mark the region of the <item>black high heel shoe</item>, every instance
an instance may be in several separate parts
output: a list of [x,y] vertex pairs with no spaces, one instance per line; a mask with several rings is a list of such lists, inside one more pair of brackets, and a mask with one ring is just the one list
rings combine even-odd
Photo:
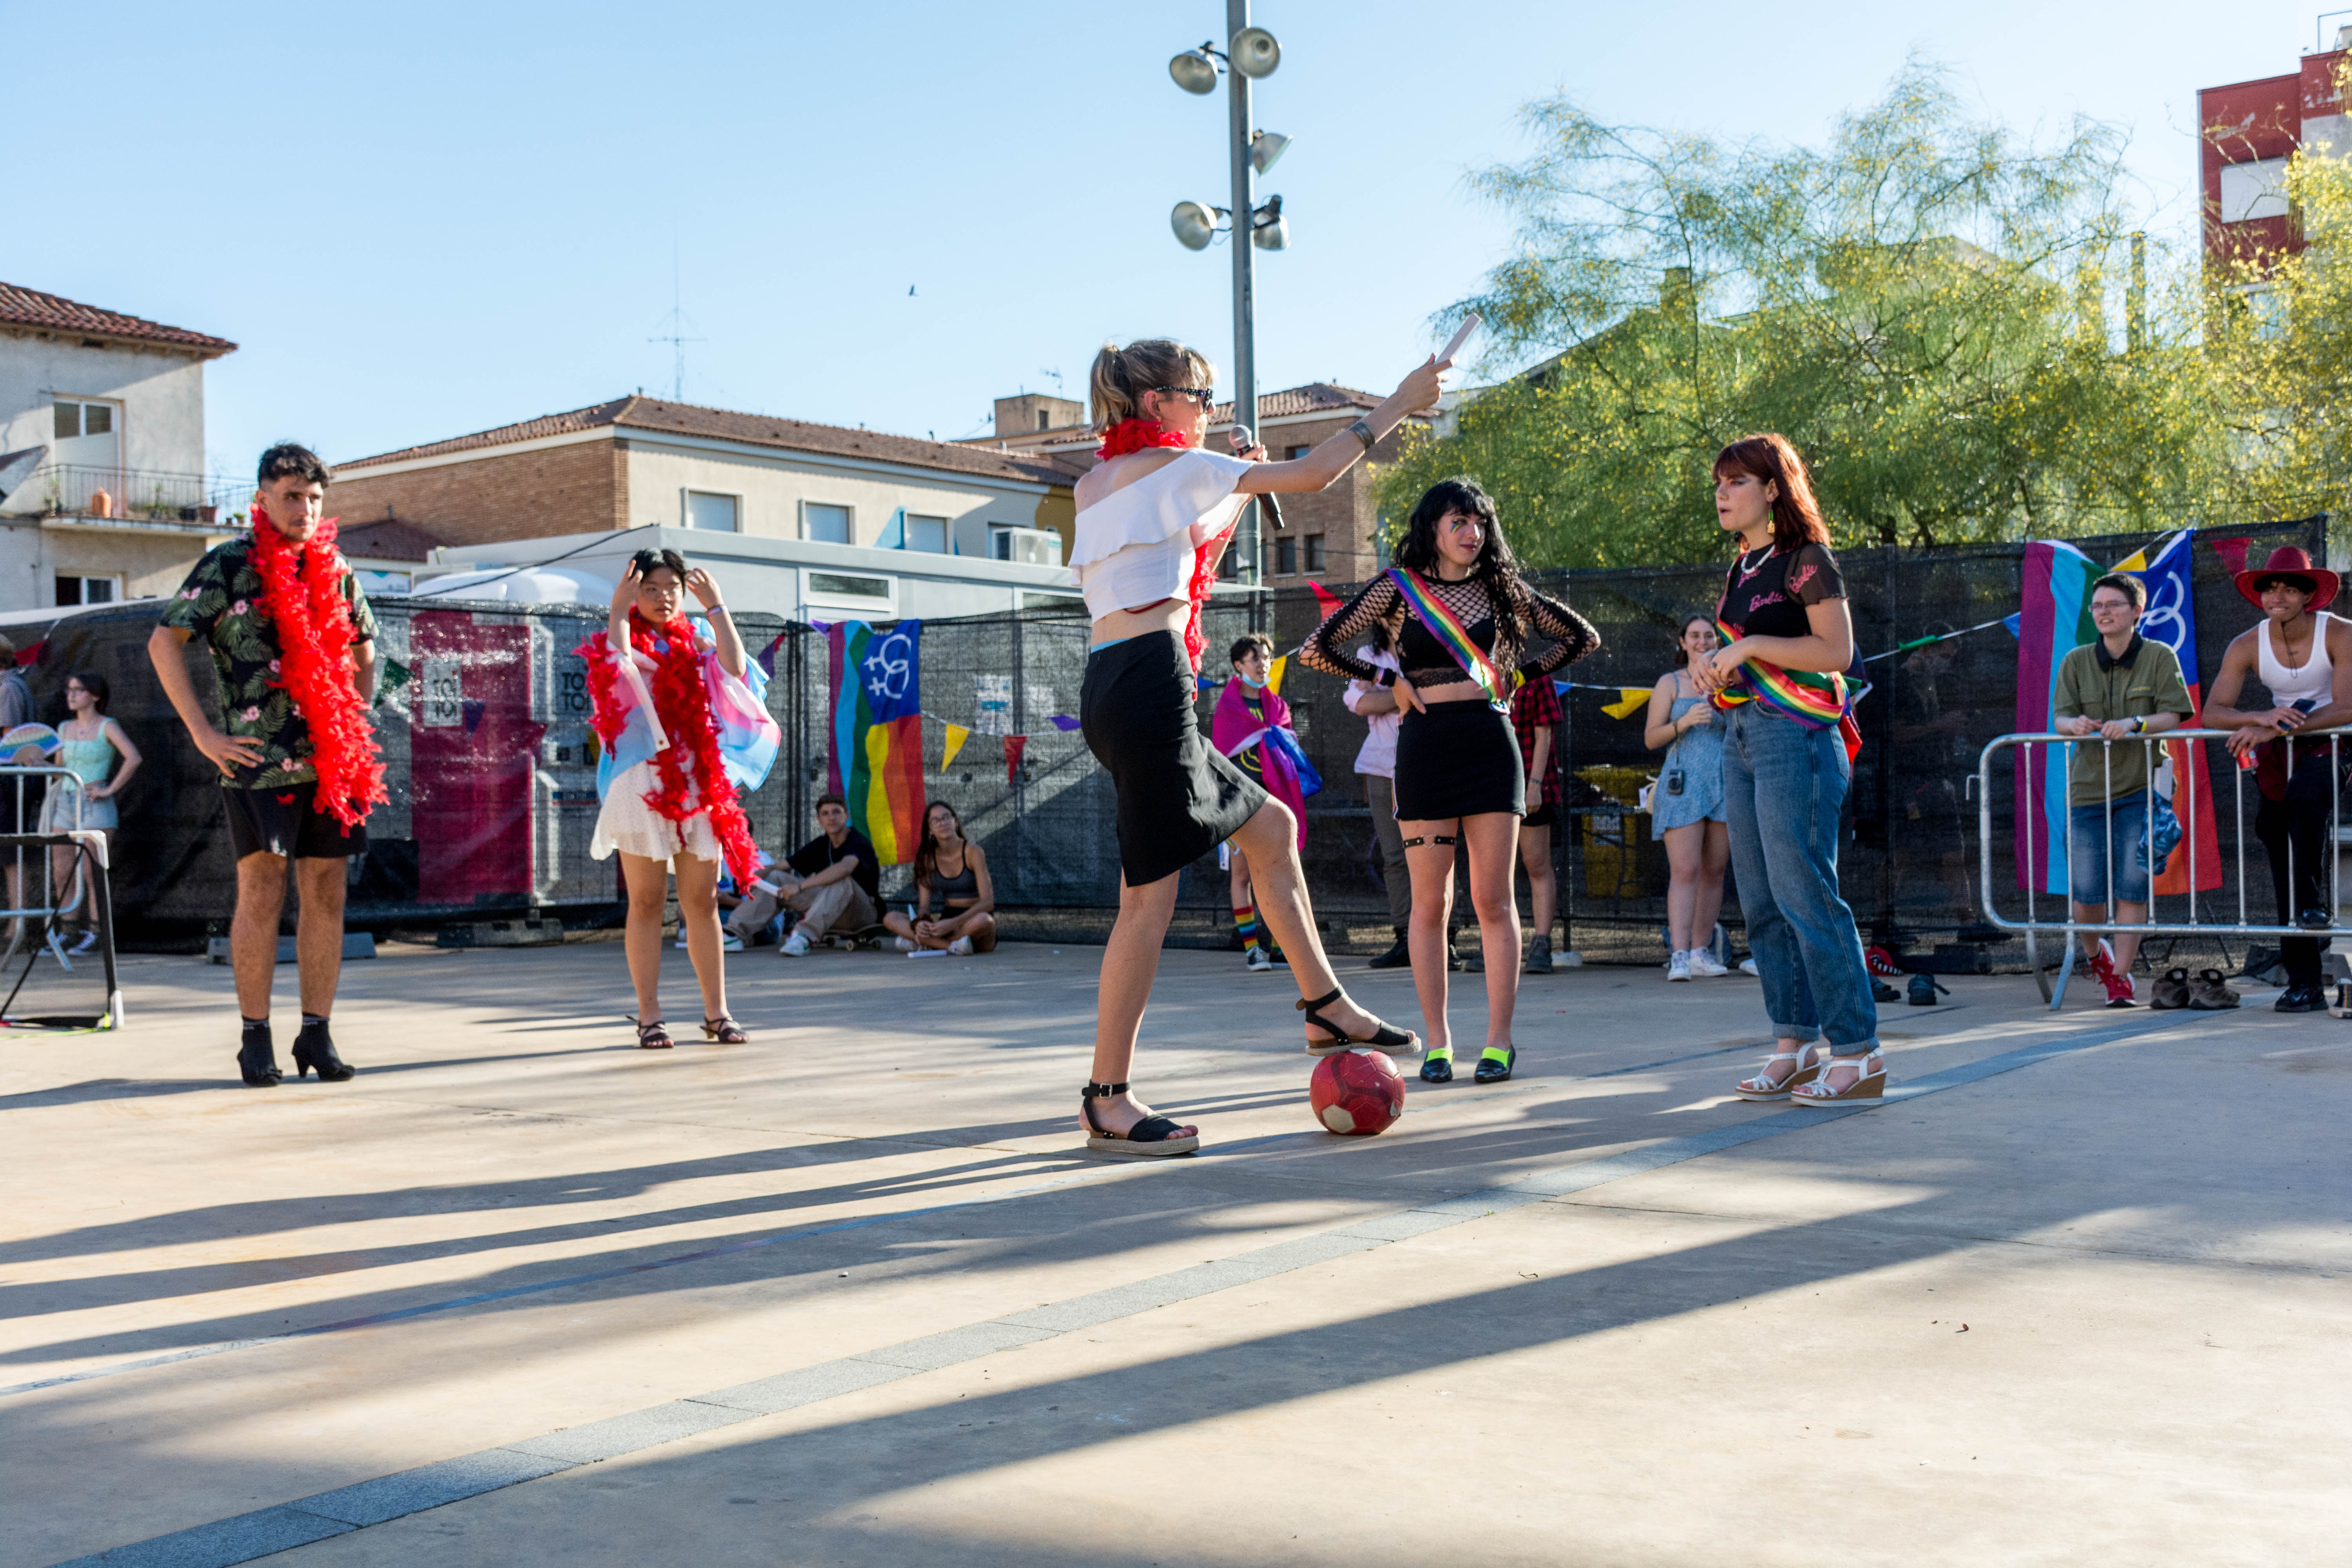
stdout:
[[341,1058],[324,1025],[305,1026],[291,1047],[299,1081],[314,1069],[322,1082],[344,1082],[354,1077],[357,1070]]
[[275,1059],[272,1043],[265,1032],[257,1040],[248,1037],[239,1047],[237,1060],[243,1081],[247,1087],[278,1087],[283,1076]]

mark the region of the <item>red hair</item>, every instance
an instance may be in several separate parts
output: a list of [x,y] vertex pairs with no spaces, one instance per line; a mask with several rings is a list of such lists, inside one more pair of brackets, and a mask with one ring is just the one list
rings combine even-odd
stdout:
[[1828,547],[1832,538],[1813,495],[1806,465],[1791,443],[1777,433],[1761,433],[1739,438],[1722,448],[1712,468],[1717,481],[1732,472],[1744,473],[1773,487],[1776,492],[1770,503],[1774,546],[1789,552],[1809,542]]

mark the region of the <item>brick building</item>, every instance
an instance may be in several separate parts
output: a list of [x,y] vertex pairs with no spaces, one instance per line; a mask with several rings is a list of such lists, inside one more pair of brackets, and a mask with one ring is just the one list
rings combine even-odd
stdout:
[[[1308,580],[1342,584],[1365,581],[1387,564],[1370,485],[1372,467],[1395,458],[1400,433],[1391,433],[1327,491],[1277,498],[1284,518],[1279,529],[1268,519],[1263,531],[1265,581],[1268,586],[1299,586]],[[995,434],[961,444],[1006,453],[1046,455],[1082,472],[1094,466],[1097,437],[1087,422],[1083,405],[1034,393],[995,400]],[[1274,459],[1302,456],[1380,405],[1376,395],[1331,384],[1317,383],[1259,395],[1256,430]],[[1214,408],[1207,441],[1217,450],[1227,450],[1234,409],[1229,402]],[[1230,554],[1223,576],[1237,575]]]
[[941,442],[632,396],[460,437],[337,463],[331,504],[349,528],[394,520],[441,545],[467,546],[656,526],[989,559],[1036,561],[1035,535],[1056,562],[1066,557],[1076,471],[1040,453],[1015,456]]

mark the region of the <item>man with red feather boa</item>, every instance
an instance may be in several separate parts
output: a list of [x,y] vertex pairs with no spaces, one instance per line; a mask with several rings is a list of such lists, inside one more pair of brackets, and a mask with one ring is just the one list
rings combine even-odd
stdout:
[[[237,1060],[246,1085],[274,1088],[281,1079],[269,1032],[270,991],[289,858],[299,893],[297,946],[303,1023],[292,1050],[299,1077],[315,1068],[322,1081],[341,1082],[355,1075],[333,1047],[328,1023],[340,977],[347,859],[366,853],[365,819],[371,805],[387,798],[367,707],[375,682],[374,616],[336,543],[336,521],[322,516],[329,469],[314,453],[288,443],[262,454],[248,531],[206,552],[166,606],[148,647],[161,683],[201,753],[218,769],[237,868],[237,900],[231,930],[231,953],[243,1029]],[[227,731],[212,724],[189,668],[185,645],[200,636],[212,652]]]

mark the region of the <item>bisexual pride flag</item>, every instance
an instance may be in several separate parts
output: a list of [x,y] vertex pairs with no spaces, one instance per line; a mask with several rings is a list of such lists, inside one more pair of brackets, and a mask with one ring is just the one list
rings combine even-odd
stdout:
[[910,862],[920,840],[924,780],[919,686],[920,620],[905,620],[885,632],[862,622],[837,623],[828,629],[831,718],[829,775],[831,790],[847,800],[852,825],[869,838],[882,865]]
[[[2066,653],[2098,636],[2088,614],[2089,585],[2107,572],[2065,542],[2029,541],[2022,563],[2015,726],[2022,733],[2052,730],[2057,670]],[[2063,897],[2067,893],[2066,847],[2069,805],[2064,748],[2054,744],[2016,750],[2014,851],[2020,885]],[[2137,552],[2113,569],[2139,574],[2147,590],[2148,604],[2138,628],[2145,639],[2168,647],[2179,656],[2192,705],[2201,713],[2201,686],[2197,660],[2190,563],[2194,530],[2187,530],[2161,543],[2153,553]],[[2196,889],[2220,886],[2220,860],[2211,801],[2200,742],[2164,742],[2158,756],[2172,761],[2172,804],[2187,832],[2152,886],[2159,895],[2189,892],[2192,853]]]

